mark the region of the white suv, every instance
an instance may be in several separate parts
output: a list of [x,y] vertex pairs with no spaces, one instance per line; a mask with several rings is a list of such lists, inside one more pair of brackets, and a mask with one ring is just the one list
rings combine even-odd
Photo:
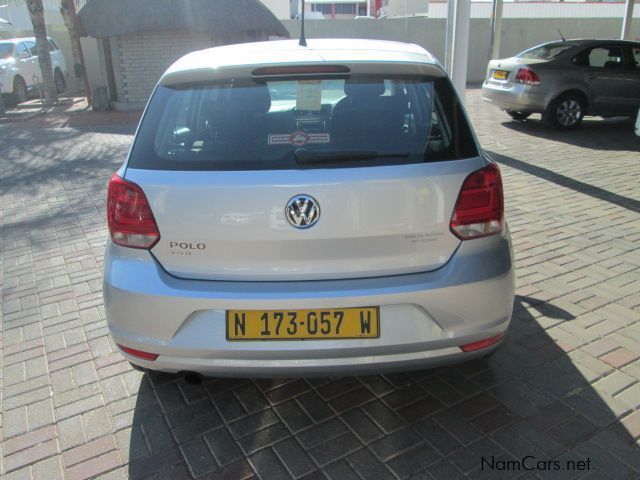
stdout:
[[[0,87],[3,94],[9,95],[10,103],[21,103],[27,99],[31,91],[38,87],[41,82],[42,76],[38,61],[35,37],[19,38],[0,40]],[[64,57],[60,49],[53,39],[48,38],[51,58],[57,92],[61,93],[65,90],[66,84],[65,78],[67,74],[67,69]]]

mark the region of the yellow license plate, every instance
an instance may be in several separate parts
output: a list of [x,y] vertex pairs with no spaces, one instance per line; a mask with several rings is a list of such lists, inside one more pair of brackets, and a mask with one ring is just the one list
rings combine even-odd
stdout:
[[508,72],[503,70],[495,70],[493,74],[493,78],[496,79],[500,80],[504,80],[507,78]]
[[363,307],[361,308],[329,309],[295,310],[230,310],[226,312],[226,332],[227,340],[235,341],[246,340],[274,340],[341,339],[378,338],[380,334],[379,323],[379,307]]

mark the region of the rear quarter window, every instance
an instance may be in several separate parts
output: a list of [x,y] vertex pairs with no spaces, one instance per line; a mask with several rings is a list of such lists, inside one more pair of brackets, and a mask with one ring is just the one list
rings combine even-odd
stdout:
[[516,55],[517,58],[546,60],[550,60],[570,49],[576,46],[573,44],[563,42],[561,43],[548,44],[535,47]]
[[580,52],[573,60],[574,63],[581,66],[614,70],[625,69],[624,54],[624,47],[614,45],[614,46],[603,45],[601,46],[591,47]]
[[[452,160],[477,156],[478,152],[474,138],[461,105],[449,81],[443,78],[361,76],[342,79],[331,78],[310,80],[282,79],[261,82],[248,79],[233,79],[212,84],[177,87],[158,86],[151,99],[135,140],[128,166],[132,168],[159,170],[265,170],[372,166]],[[309,162],[310,157],[323,160]]]

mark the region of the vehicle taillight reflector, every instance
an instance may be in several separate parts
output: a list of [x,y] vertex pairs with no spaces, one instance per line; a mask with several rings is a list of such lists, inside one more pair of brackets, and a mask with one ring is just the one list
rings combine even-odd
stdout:
[[150,361],[154,361],[158,358],[159,354],[152,353],[139,350],[123,346],[124,345],[117,344],[118,348],[127,354],[141,359]]
[[108,185],[107,214],[109,231],[113,242],[121,246],[134,248],[149,249],[157,243],[160,237],[160,233],[147,199],[141,188],[134,183],[124,180],[114,173]]
[[462,240],[467,240],[496,234],[502,231],[504,227],[504,205],[502,184],[500,171],[496,163],[492,163],[487,166],[470,174],[465,180],[462,185],[450,223],[451,232]]
[[504,332],[500,333],[500,334],[478,341],[460,346],[461,350],[465,352],[471,352],[486,348],[497,343],[505,336]]
[[523,67],[518,70],[515,78],[515,82],[528,85],[539,85],[541,82],[539,77],[534,71],[527,67]]

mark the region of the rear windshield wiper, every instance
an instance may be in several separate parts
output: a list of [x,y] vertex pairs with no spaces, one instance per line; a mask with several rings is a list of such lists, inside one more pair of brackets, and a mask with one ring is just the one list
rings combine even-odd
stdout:
[[381,158],[395,158],[400,157],[405,158],[410,156],[410,152],[379,152],[371,150],[333,150],[315,151],[299,148],[293,152],[299,164],[327,163],[345,161],[347,162],[352,161],[367,160]]

